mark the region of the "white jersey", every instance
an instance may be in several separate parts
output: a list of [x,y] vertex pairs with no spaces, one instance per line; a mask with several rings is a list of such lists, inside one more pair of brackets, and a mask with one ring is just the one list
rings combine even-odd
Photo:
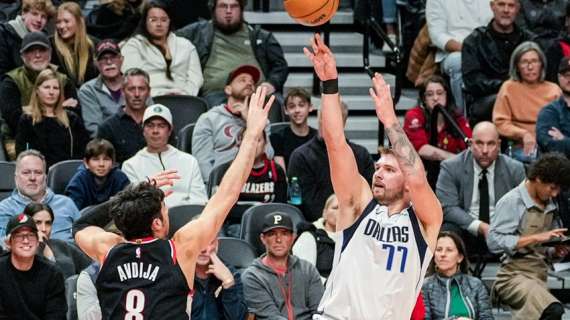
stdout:
[[398,214],[388,215],[388,207],[379,204],[373,199],[353,225],[341,232],[336,245],[332,272],[327,281],[326,288],[318,309],[319,313],[313,319],[332,320],[405,320],[410,318],[423,282],[426,271],[433,255],[421,233],[419,223],[411,206]]

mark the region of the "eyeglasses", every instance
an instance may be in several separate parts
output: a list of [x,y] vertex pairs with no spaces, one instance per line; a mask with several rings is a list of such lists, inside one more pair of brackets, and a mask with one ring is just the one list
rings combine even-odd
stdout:
[[155,17],[149,17],[148,20],[148,22],[152,23],[156,23],[160,22],[164,24],[169,22],[171,20],[167,17],[163,17],[159,18]]
[[216,7],[216,9],[220,10],[224,10],[225,11],[229,9],[232,10],[238,10],[236,9],[240,8],[239,4],[218,4]]
[[519,66],[529,68],[531,65],[534,66],[541,64],[541,61],[537,59],[533,59],[535,60],[523,60],[519,61]]
[[441,96],[446,94],[446,91],[444,90],[439,90],[435,91],[426,91],[424,95],[425,95],[426,98],[432,97],[438,95],[436,96]]
[[15,240],[13,241],[19,242],[23,242],[25,239],[29,241],[29,242],[33,242],[38,240],[38,237],[36,233],[21,233],[12,235],[11,234],[11,238]]

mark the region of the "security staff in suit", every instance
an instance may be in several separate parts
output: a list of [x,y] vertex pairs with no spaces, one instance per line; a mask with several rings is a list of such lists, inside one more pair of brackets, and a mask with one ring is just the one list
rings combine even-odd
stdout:
[[460,235],[466,243],[470,254],[488,252],[485,240],[488,234],[490,217],[494,214],[495,204],[502,196],[525,180],[525,170],[522,163],[500,153],[500,141],[498,131],[493,123],[484,121],[474,127],[470,148],[442,162],[436,188],[436,194],[442,205],[444,213],[444,222],[441,230],[453,231]]

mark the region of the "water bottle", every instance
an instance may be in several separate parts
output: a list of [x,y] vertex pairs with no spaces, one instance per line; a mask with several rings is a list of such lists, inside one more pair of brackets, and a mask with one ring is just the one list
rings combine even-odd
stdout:
[[289,198],[289,203],[293,205],[301,205],[302,203],[301,190],[297,177],[292,177],[291,180],[289,187],[289,194],[290,200]]

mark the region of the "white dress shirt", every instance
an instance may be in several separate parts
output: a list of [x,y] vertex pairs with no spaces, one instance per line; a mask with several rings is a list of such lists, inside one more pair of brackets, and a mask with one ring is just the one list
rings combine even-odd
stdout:
[[[479,191],[478,185],[481,178],[482,169],[477,162],[473,159],[474,174],[473,181],[473,191],[472,196],[471,205],[469,209],[469,213],[475,220],[468,227],[468,231],[472,233],[473,235],[477,235],[479,227],[482,221],[479,218]],[[487,168],[487,176],[489,196],[489,219],[493,216],[495,209],[494,175],[495,161]]]

